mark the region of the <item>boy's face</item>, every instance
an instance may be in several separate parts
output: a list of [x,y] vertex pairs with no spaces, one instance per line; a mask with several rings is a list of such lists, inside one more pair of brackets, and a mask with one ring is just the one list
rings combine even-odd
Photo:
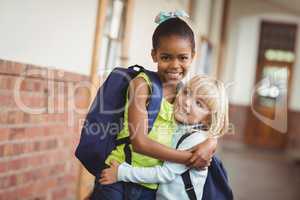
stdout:
[[165,83],[174,84],[178,84],[183,78],[186,74],[190,65],[191,65],[194,55],[192,52],[191,45],[189,40],[179,36],[174,35],[166,37],[161,37],[159,41],[159,46],[157,49],[153,50],[151,54],[154,62],[157,63],[158,69],[158,73],[164,84]]
[[204,121],[206,121],[210,114],[211,113],[208,107],[204,102],[202,97],[196,94],[191,90],[185,87],[182,92],[180,92],[175,101],[174,116],[176,120],[177,121],[184,124],[193,124],[204,123]]

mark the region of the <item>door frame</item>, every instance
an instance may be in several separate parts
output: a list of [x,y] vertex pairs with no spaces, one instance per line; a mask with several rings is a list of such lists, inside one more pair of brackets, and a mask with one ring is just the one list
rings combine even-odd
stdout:
[[[260,50],[262,42],[261,30],[263,23],[269,23],[281,25],[286,25],[295,26],[296,30],[294,31],[296,32],[295,37],[295,43],[293,51],[296,56],[297,54],[298,30],[298,24],[295,22],[287,22],[277,21],[266,19],[265,21],[264,19],[260,21],[259,32],[259,40],[257,52],[256,65],[255,80],[254,84],[256,84],[262,79],[261,75],[263,68],[262,63],[259,58]],[[253,131],[259,131],[257,130],[252,130],[258,125],[257,120],[258,120],[253,114],[251,109],[249,108],[247,116],[246,128],[244,140],[245,143],[250,145],[259,146],[258,144],[253,143],[253,141],[251,141],[251,133],[253,133]],[[287,94],[287,113],[289,110],[290,99],[292,86],[294,68],[296,61],[297,57],[292,64],[290,68],[290,72],[288,77]],[[289,131],[287,126],[287,130],[284,143],[286,144],[280,149],[284,150],[288,141],[288,133]],[[271,126],[270,129],[272,129]]]

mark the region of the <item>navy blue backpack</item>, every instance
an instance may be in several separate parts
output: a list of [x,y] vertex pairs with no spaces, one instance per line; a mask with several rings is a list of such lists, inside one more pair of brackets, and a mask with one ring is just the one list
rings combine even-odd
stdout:
[[203,193],[202,200],[232,200],[234,199],[232,190],[229,184],[228,179],[227,173],[220,159],[213,155],[211,163],[208,169],[208,172],[206,181],[204,187]]
[[[220,159],[219,159],[215,156],[213,156],[209,167],[208,168],[208,172],[205,184],[204,186],[202,200],[233,200],[233,194],[230,185],[229,185],[227,173]],[[182,180],[185,186],[185,189],[188,196],[190,200],[197,200],[196,194],[192,182],[189,171],[191,171],[189,169],[182,174],[181,173]],[[179,140],[177,143],[176,148],[177,149],[184,139],[190,136],[193,133],[185,133]]]
[[[157,74],[157,73],[147,70],[140,66],[136,65],[128,68],[115,68],[110,74],[98,91],[87,115],[81,132],[81,138],[75,153],[76,157],[79,159],[86,169],[98,179],[101,172],[105,167],[105,160],[111,152],[117,145],[124,144],[127,151],[130,151],[129,147],[130,141],[128,137],[117,140],[116,137],[123,127],[124,110],[127,96],[127,89],[129,85],[129,82],[141,72],[146,73],[150,79],[152,84],[151,94],[149,99],[149,103],[147,107],[148,113],[148,132],[150,131],[157,116],[159,111],[162,97],[162,84]],[[126,158],[126,160],[129,164],[131,158]]]

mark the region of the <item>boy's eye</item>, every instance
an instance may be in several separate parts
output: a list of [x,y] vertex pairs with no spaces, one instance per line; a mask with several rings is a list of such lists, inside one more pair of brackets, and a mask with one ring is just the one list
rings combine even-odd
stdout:
[[202,106],[202,102],[198,100],[197,99],[196,103],[198,106]]
[[188,95],[189,93],[187,89],[184,89],[183,92],[184,95]]
[[206,107],[202,100],[198,100],[200,99],[196,100],[196,102],[197,106],[205,108]]

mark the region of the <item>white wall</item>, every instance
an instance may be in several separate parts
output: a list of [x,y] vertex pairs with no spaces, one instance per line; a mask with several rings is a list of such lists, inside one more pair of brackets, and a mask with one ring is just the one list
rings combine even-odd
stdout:
[[[224,69],[225,69],[222,79],[228,82],[234,81],[234,85],[231,89],[231,102],[235,104],[244,105],[250,105],[251,93],[255,83],[255,77],[258,48],[260,22],[263,20],[268,20],[293,23],[297,23],[300,28],[300,17],[284,11],[280,8],[272,6],[262,1],[232,0],[229,15],[227,39],[226,60]],[[297,90],[297,85],[300,85],[300,61],[299,63],[300,55],[300,40],[298,40],[296,46],[297,55],[296,58],[296,62],[294,66],[294,72],[292,75],[292,87],[290,103],[290,108],[294,110],[300,110],[300,94]],[[298,30],[298,38],[300,37],[300,33]]]
[[229,66],[234,66],[234,69],[226,70],[227,74],[226,75],[231,77],[231,81],[233,81],[233,86],[230,88],[233,93],[231,97],[231,102],[238,104],[244,105],[248,105],[250,102],[252,89],[255,82],[256,65],[257,51],[258,46],[259,24],[259,20],[255,17],[251,17],[247,18],[241,18],[237,26],[237,37],[235,38],[236,42],[236,46],[231,48],[229,51],[234,58]]
[[188,1],[186,0],[136,0],[134,5],[132,30],[130,42],[129,53],[129,65],[138,64],[154,70],[156,69],[156,65],[152,61],[151,55],[152,43],[152,35],[157,25],[154,22],[155,16],[161,11],[172,11],[176,9],[188,11]]
[[97,11],[97,0],[20,0],[0,0],[0,58],[14,61],[34,64],[47,67],[52,67],[88,75],[90,72],[90,66],[94,36],[96,15]]

